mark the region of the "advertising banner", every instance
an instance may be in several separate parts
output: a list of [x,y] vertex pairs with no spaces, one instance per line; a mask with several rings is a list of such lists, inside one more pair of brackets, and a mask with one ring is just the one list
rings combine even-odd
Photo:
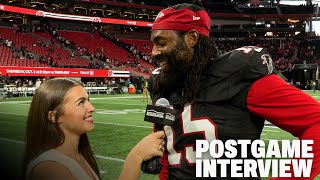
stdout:
[[128,71],[111,70],[103,69],[93,69],[71,68],[62,68],[40,67],[27,67],[1,66],[0,69],[2,76],[8,75],[9,76],[39,76],[43,77],[47,76],[52,77],[110,77],[129,78],[130,76],[130,72]]

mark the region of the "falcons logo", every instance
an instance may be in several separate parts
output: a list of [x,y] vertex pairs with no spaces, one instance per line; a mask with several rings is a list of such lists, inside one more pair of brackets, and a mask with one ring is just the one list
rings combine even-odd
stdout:
[[267,54],[263,54],[261,57],[262,61],[263,60],[262,64],[266,64],[268,69],[268,75],[272,73],[273,72],[273,68],[272,64],[273,62],[271,57],[269,57],[271,56]]

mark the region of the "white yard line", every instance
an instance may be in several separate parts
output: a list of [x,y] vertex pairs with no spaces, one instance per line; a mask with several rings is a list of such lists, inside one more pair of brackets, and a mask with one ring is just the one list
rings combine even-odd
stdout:
[[147,104],[141,104],[143,103],[139,104],[133,104],[129,103],[131,104],[125,103],[116,103],[109,101],[106,102],[106,101],[102,102],[94,102],[94,104],[104,104],[119,105],[125,105],[129,106],[127,105],[132,106],[140,106],[138,105],[143,106]]
[[28,100],[30,101],[6,101],[0,102],[0,104],[20,104],[29,103],[32,101]]
[[6,141],[15,143],[20,144],[25,144],[25,142],[17,140],[15,140],[4,138],[0,138],[1,141]]
[[12,113],[4,112],[0,112],[0,114],[12,115],[21,116],[27,117],[27,115],[20,114]]
[[[94,98],[90,98],[90,100],[99,100],[114,99],[140,99],[138,98],[142,99],[142,95],[141,97],[139,96],[134,96],[132,97],[126,96],[124,97],[104,97]],[[15,104],[30,103],[31,101],[32,100],[28,100],[24,101],[4,101],[0,102],[0,104]]]
[[[152,128],[151,126],[147,126],[133,125],[128,124],[114,123],[102,122],[98,122],[94,121],[94,123],[99,124],[111,125],[122,126],[132,127],[141,128],[146,128],[150,129]],[[27,115],[20,114],[10,113],[4,112],[0,112],[0,114],[14,115],[18,116],[22,116],[27,117]]]
[[129,97],[131,96],[119,97],[104,97],[94,98],[90,98],[90,100],[99,100],[114,99],[142,99],[142,94],[141,96],[137,96]]
[[99,155],[94,155],[97,157],[102,159],[116,161],[120,162],[124,162],[125,160],[117,158],[108,157]]
[[263,129],[263,131],[268,132],[281,132],[279,131],[273,130]]
[[133,127],[142,128],[146,128],[151,129],[152,127],[151,126],[147,126],[133,125],[126,124],[114,123],[100,122],[93,122],[99,124],[111,125],[122,126]]
[[264,126],[264,128],[270,128],[277,129],[281,129],[279,127],[275,126]]
[[[132,127],[141,128],[146,128],[150,129],[153,127],[149,126],[134,125],[126,124],[116,123],[112,123],[104,122],[94,121],[94,123],[99,124],[111,125],[122,126]],[[26,117],[28,115],[18,114],[4,112],[0,112],[0,114],[14,115],[18,116],[22,116]],[[280,131],[269,130],[265,129],[263,131],[274,132],[278,132]],[[269,128],[277,128],[279,127],[271,126],[264,126],[266,129],[266,127]]]

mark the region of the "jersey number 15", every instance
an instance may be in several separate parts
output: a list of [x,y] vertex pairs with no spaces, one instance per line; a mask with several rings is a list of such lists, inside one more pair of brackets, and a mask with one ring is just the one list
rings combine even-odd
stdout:
[[[209,142],[213,140],[217,139],[216,125],[213,122],[209,117],[196,118],[192,118],[192,108],[191,104],[187,104],[184,108],[181,118],[180,117],[182,132],[182,136],[191,136],[195,134],[202,134],[203,138]],[[196,163],[196,156],[194,148],[196,144],[184,144],[184,151],[179,150],[175,149],[174,144],[175,137],[174,130],[169,126],[165,126],[164,130],[166,134],[167,138],[167,149],[169,153],[168,158],[169,164],[172,166],[176,166],[180,164],[182,155],[183,155],[187,163],[192,164]]]

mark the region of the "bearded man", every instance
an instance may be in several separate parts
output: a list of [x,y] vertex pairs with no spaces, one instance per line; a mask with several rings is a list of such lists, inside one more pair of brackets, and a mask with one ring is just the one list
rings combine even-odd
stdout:
[[[204,9],[192,4],[179,4],[160,11],[153,25],[150,39],[153,43],[152,56],[159,64],[160,68],[154,70],[150,78],[150,91],[153,102],[160,98],[167,98],[178,114],[174,126],[164,126],[166,137],[166,150],[162,162],[163,167],[159,179],[196,179],[195,152],[196,140],[204,139],[210,142],[216,138],[224,142],[230,139],[237,140],[245,139],[250,140],[260,139],[261,133],[266,119],[273,124],[301,139],[314,139],[313,150],[314,156],[310,179],[314,178],[320,171],[320,105],[315,99],[287,83],[277,76],[271,56],[263,48],[249,46],[236,49],[223,55],[218,55],[217,47],[209,36],[210,28],[210,18]],[[226,165],[228,179],[245,179],[243,178],[231,178],[231,166]],[[251,153],[251,144],[248,144],[247,159],[255,159]],[[237,159],[241,159],[241,146],[237,145]],[[217,165],[217,179],[222,178],[220,172],[222,167]],[[249,179],[260,179],[260,177],[253,177]],[[244,172],[242,166],[240,172]]]

